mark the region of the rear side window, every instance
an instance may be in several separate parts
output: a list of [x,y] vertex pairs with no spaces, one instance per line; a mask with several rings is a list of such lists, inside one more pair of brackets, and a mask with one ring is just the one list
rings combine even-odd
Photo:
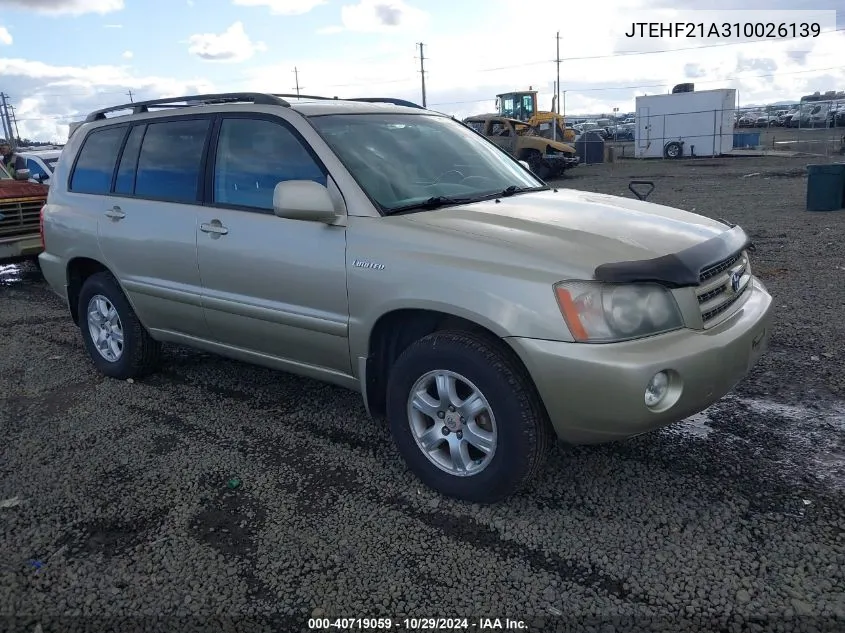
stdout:
[[177,202],[194,202],[198,200],[199,181],[203,150],[210,124],[210,119],[180,120],[149,124],[143,139],[137,166],[137,172],[134,192],[136,196]]
[[124,148],[121,158],[116,179],[114,192],[118,194],[133,194],[135,179],[135,174],[141,142],[145,129],[145,125],[139,125],[132,128]]
[[126,127],[119,127],[96,130],[89,134],[84,142],[78,157],[71,179],[70,190],[78,193],[101,194],[108,194],[110,190],[112,177],[120,148],[126,131]]

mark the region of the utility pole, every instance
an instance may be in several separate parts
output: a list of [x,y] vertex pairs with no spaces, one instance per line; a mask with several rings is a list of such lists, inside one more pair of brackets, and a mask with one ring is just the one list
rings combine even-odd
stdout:
[[14,132],[9,114],[7,99],[8,96],[4,93],[0,93],[0,104],[2,104],[2,115],[4,123],[4,128],[6,132],[7,139],[14,149],[17,145],[13,136]]
[[295,75],[295,88],[297,96],[298,98],[300,95],[300,87],[298,79],[298,70],[295,66],[293,71]]
[[561,63],[560,54],[560,32],[558,31],[556,35],[556,44],[557,48],[556,57],[556,68],[557,72],[556,85],[556,97],[555,102],[557,114],[560,114],[561,109],[560,102],[560,61]]
[[134,103],[134,99],[133,92],[130,88],[126,94],[129,96],[131,104],[132,103]]
[[421,42],[418,44],[420,52],[420,65],[421,81],[422,101],[422,105],[425,109],[426,105],[426,91],[425,78],[424,55],[424,43]]
[[[3,134],[2,138],[10,142],[11,142],[12,134],[6,127],[6,120],[4,114],[4,110],[2,106],[2,102],[0,102],[0,126],[2,129]],[[1,92],[0,96],[4,96]]]
[[14,136],[18,144],[20,144],[21,140],[19,132],[18,124],[16,118],[15,107],[11,105],[9,107],[10,114],[14,128]]

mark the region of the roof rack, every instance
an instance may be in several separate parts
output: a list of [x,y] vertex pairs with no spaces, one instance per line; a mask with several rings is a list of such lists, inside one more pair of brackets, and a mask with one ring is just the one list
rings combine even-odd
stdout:
[[286,93],[282,94],[274,93],[273,96],[284,98],[313,99],[314,100],[338,100],[358,102],[377,103],[389,103],[395,105],[420,109],[427,109],[411,101],[396,98],[384,97],[378,97],[340,98],[336,96],[332,97],[309,95],[301,95]]
[[172,108],[191,107],[191,102],[200,102],[204,105],[219,103],[251,102],[257,105],[274,105],[286,107],[290,107],[290,103],[279,96],[265,93],[236,92],[232,93],[224,93],[182,96],[135,102],[105,108],[92,112],[86,117],[85,122],[91,122],[105,119],[107,113],[125,110],[132,110],[133,115],[149,112],[150,107]]

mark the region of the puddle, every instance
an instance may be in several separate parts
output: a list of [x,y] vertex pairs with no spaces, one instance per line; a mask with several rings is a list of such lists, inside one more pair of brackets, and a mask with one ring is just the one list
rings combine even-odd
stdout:
[[38,281],[41,277],[40,272],[35,264],[25,263],[5,264],[0,264],[0,287],[6,287],[13,286],[28,282]]
[[[838,488],[845,488],[845,402],[825,402],[815,406],[787,405],[767,400],[728,396],[717,404],[664,430],[692,441],[736,441],[745,445],[750,455],[762,455],[777,462],[785,469],[798,470]],[[763,439],[776,436],[776,447]]]
[[670,428],[670,431],[687,437],[703,439],[707,439],[714,429],[709,425],[710,419],[709,411],[705,411],[694,415],[686,419],[682,422]]
[[18,264],[4,265],[0,264],[0,285],[9,285],[22,282],[22,278],[20,268]]

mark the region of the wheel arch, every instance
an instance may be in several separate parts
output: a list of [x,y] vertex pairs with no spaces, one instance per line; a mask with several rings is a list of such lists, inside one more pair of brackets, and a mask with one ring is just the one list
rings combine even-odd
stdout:
[[[78,314],[78,307],[79,295],[86,280],[94,274],[105,272],[111,275],[117,279],[111,270],[101,262],[95,259],[81,256],[70,259],[66,267],[67,283],[67,297],[69,307],[73,321],[77,325],[79,325]],[[131,301],[127,295],[127,300]]]
[[387,382],[393,365],[405,349],[414,342],[437,331],[454,330],[472,333],[497,346],[525,371],[527,377],[533,386],[533,379],[522,360],[504,340],[506,333],[498,331],[496,325],[477,315],[459,315],[442,310],[425,308],[399,308],[384,313],[375,322],[369,334],[367,346],[367,357],[359,360],[361,388],[369,413],[376,418],[385,415]]

